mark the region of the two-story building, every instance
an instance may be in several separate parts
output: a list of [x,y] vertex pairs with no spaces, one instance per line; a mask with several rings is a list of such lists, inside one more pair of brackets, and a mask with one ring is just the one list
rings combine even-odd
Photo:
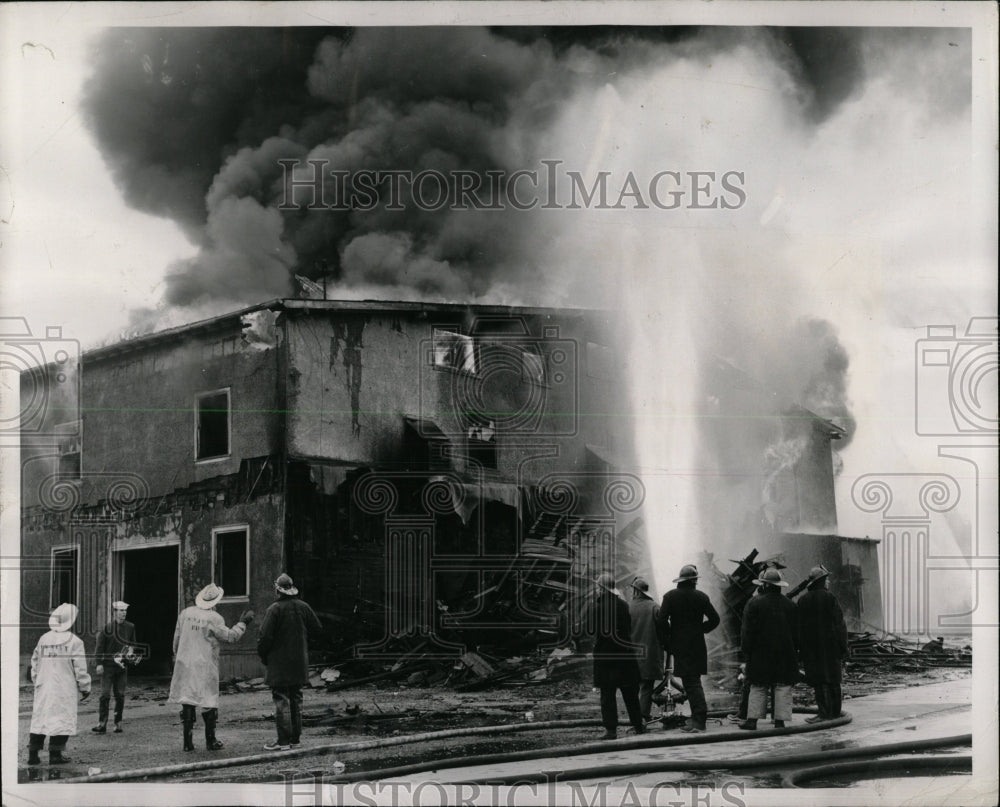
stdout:
[[[652,574],[642,509],[645,490],[634,452],[634,426],[616,315],[593,310],[415,303],[286,299],[92,350],[75,365],[57,360],[22,375],[22,411],[32,416],[22,434],[22,652],[30,651],[55,604],[69,600],[82,609],[76,629],[87,638],[108,618],[111,601],[125,599],[150,656],[145,669],[167,669],[176,614],[211,580],[226,590],[219,610],[230,624],[247,606],[261,612],[274,598],[274,577],[286,570],[324,621],[330,649],[390,656],[415,642],[449,656],[472,645],[523,648],[560,643],[573,634],[596,573],[612,569],[625,589],[635,574]],[[783,552],[797,572],[821,561],[832,568],[847,614],[876,623],[881,608],[874,543],[837,536],[831,444],[843,434],[837,425],[791,403],[784,403],[724,361],[706,367],[703,450],[718,472],[697,488],[707,550]],[[261,672],[251,640],[223,651],[223,677]]]
[[[226,590],[219,610],[230,623],[248,606],[260,611],[274,599],[273,580],[284,569],[325,620],[331,646],[357,644],[376,654],[398,636],[431,636],[448,651],[462,645],[445,637],[474,636],[478,643],[520,634],[557,641],[567,629],[569,596],[602,569],[648,574],[648,555],[641,530],[642,481],[626,470],[634,466],[617,342],[609,315],[596,311],[412,303],[283,300],[89,351],[82,356],[78,378],[56,385],[54,364],[22,377],[22,401],[26,407],[40,388],[79,389],[77,405],[68,400],[44,413],[46,423],[22,437],[22,651],[30,650],[54,605],[69,600],[82,608],[77,630],[86,637],[107,618],[111,601],[124,598],[150,652],[149,668],[165,667],[177,613],[211,580]],[[260,671],[249,642],[224,652],[223,676]]]

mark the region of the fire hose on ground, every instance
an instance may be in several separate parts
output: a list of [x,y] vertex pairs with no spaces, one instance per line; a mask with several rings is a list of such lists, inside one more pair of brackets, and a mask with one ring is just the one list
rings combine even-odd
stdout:
[[[912,777],[914,767],[921,772],[943,770],[947,772],[972,772],[972,757],[967,755],[948,755],[946,756],[915,756],[899,758],[844,762],[817,766],[787,773],[782,778],[782,786],[786,788],[797,788],[804,782],[821,778],[860,774],[862,778],[871,778],[871,774],[881,774],[899,772],[905,772]],[[914,743],[903,743],[899,745],[911,745]],[[936,745],[930,747],[937,748],[944,746]],[[906,750],[925,750],[915,748]]]
[[[555,782],[562,773],[567,781],[614,778],[631,775],[672,772],[737,770],[786,767],[838,759],[871,758],[934,749],[971,745],[972,734],[871,746],[772,756],[742,757],[733,759],[660,760],[592,766],[580,771],[584,776],[573,776],[574,772],[554,770],[494,776],[489,776],[487,781],[494,786]],[[825,764],[811,769],[815,776],[831,774],[837,766]],[[453,785],[476,783],[485,780],[468,779],[448,782]],[[943,767],[960,768],[962,757],[946,757],[938,759],[955,760],[956,765]],[[859,771],[865,769],[873,763],[857,763]],[[774,731],[780,734],[790,733],[787,728]],[[342,780],[340,776],[327,780],[334,783]],[[906,760],[890,760],[896,764]],[[369,772],[369,777],[374,778],[373,774],[380,772]]]
[[[694,745],[806,733],[845,725],[851,722],[851,716],[846,713],[837,719],[781,728],[688,735],[648,736],[641,735],[625,739],[503,753],[449,758],[325,778],[330,783],[380,780],[432,771],[601,752],[602,751]],[[538,730],[559,729],[601,725],[599,720],[579,719],[461,728],[344,744],[328,744],[287,751],[115,772],[63,780],[64,783],[85,782],[112,782],[166,776],[337,753],[353,752],[465,736],[490,735]],[[732,759],[651,761],[613,764],[586,768],[586,779],[660,772],[784,767],[844,759],[863,759],[971,744],[971,734],[950,737],[818,752]],[[539,781],[550,782],[564,770],[489,776],[490,785],[523,784]],[[846,772],[835,765],[826,764],[793,774],[810,778]],[[965,757],[942,757],[941,767],[961,770]],[[795,713],[815,713],[813,709],[797,709]],[[857,763],[868,771],[873,762]],[[907,759],[880,762],[906,764]],[[801,779],[795,778],[784,786],[793,786]],[[471,782],[476,780],[460,780],[452,784]],[[715,717],[725,713],[711,712]]]
[[[338,753],[347,753],[458,737],[515,733],[539,730],[602,726],[599,719],[582,719],[529,722],[449,729],[350,743],[327,743],[277,753],[273,752],[136,769],[63,779],[62,783],[83,783],[112,782],[165,776],[263,763],[278,759],[287,760]],[[538,754],[522,758],[529,759],[555,755],[576,755],[616,749],[643,748],[708,743],[809,732],[844,725],[851,722],[850,714],[845,713],[840,717],[832,720],[777,729],[762,729],[752,732],[739,731],[701,734],[642,735],[610,741],[598,741],[584,744],[510,753],[517,755]],[[444,767],[450,760],[422,763],[421,770],[434,770]],[[337,781],[350,781],[371,778],[373,771],[346,777],[338,777]],[[815,714],[817,710],[810,708],[795,708],[794,713]],[[724,710],[709,711],[709,717],[723,717],[728,713]]]

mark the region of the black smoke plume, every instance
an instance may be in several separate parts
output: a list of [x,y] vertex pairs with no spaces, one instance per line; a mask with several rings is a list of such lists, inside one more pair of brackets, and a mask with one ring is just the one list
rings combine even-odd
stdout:
[[855,37],[840,29],[719,29],[593,26],[536,28],[188,29],[110,29],[93,49],[94,72],[86,86],[84,106],[87,119],[127,201],[138,209],[175,219],[200,249],[198,256],[169,267],[165,297],[166,306],[225,307],[294,293],[293,275],[330,280],[343,290],[354,287],[456,300],[488,298],[499,285],[520,285],[544,300],[545,269],[532,264],[532,237],[522,221],[504,211],[424,211],[404,199],[403,210],[387,210],[383,199],[371,210],[278,210],[284,190],[279,160],[325,159],[337,170],[468,170],[485,179],[488,171],[514,171],[533,136],[557,113],[562,100],[583,86],[600,87],[612,75],[640,66],[651,53],[673,48],[678,55],[708,61],[714,53],[750,36],[764,39],[795,80],[796,102],[809,120],[821,120],[848,95],[861,77]]

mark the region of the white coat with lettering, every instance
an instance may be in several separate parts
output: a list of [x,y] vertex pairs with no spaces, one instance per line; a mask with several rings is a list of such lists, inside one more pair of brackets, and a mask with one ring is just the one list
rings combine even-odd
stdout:
[[205,709],[217,708],[219,689],[219,646],[221,642],[234,643],[243,637],[246,627],[243,622],[238,622],[231,628],[226,627],[224,618],[214,610],[190,606],[179,614],[173,641],[175,661],[169,696],[169,701],[189,705],[199,706]]
[[31,679],[35,685],[30,733],[50,736],[77,735],[77,709],[80,696],[91,690],[91,677],[87,671],[84,642],[70,631],[48,631],[40,639],[33,652],[31,660]]

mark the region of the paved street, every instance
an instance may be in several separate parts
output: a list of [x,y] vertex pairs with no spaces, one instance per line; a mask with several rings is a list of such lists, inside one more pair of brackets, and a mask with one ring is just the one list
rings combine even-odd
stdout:
[[[807,734],[659,749],[651,748],[603,752],[596,754],[559,759],[552,758],[474,768],[452,769],[413,776],[410,780],[433,781],[487,780],[494,777],[531,771],[565,770],[568,778],[593,783],[588,773],[594,766],[642,761],[720,760],[720,769],[725,767],[722,761],[751,755],[761,757],[763,762],[777,755],[814,752],[858,746],[877,745],[963,734],[972,731],[971,678],[903,689],[851,700],[844,704],[854,719],[849,725]],[[608,780],[612,785],[625,786],[629,781],[636,787],[652,787],[661,782],[723,780],[751,787],[777,786],[780,782],[780,771],[763,776],[745,773],[712,775],[679,772],[630,775],[626,779]],[[904,784],[921,791],[928,786],[928,780],[917,778]],[[710,723],[709,731],[731,730],[731,726]],[[954,753],[969,753],[968,749],[956,749]],[[769,723],[762,721],[761,728],[770,728]],[[797,715],[792,725],[804,719]]]

